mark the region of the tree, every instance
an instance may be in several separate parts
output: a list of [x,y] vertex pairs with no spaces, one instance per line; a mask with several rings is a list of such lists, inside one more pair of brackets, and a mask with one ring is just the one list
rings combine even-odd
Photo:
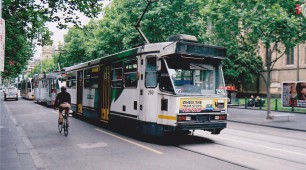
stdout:
[[6,23],[6,38],[5,61],[5,69],[2,75],[4,78],[15,77],[20,74],[27,64],[27,62],[33,55],[33,50],[35,45],[47,45],[52,43],[50,39],[50,31],[45,27],[46,22],[58,22],[58,28],[67,28],[66,24],[70,22],[78,24],[76,11],[79,11],[83,13],[87,16],[94,17],[101,11],[101,6],[97,0],[78,0],[74,1],[66,0],[61,1],[45,0],[38,1],[34,0],[20,1],[15,1],[7,0],[3,2],[2,16]]
[[[213,29],[213,38],[222,42],[229,50],[229,52],[239,58],[243,54],[247,54],[251,57],[256,57],[257,46],[261,45],[267,49],[266,58],[268,62],[266,64],[267,68],[265,77],[264,72],[261,72],[261,75],[264,79],[266,84],[267,100],[267,118],[270,118],[270,90],[271,74],[275,62],[283,56],[289,48],[293,47],[298,44],[305,41],[306,37],[306,32],[304,31],[306,28],[305,20],[300,16],[295,15],[294,12],[295,1],[272,1],[268,0],[258,1],[253,0],[247,1],[240,1],[220,0],[216,2],[211,0],[209,4],[203,13],[208,15],[211,19],[214,26]],[[281,53],[276,57],[272,58],[272,52]],[[251,65],[244,66],[247,67],[252,66],[253,62]]]
[[34,74],[39,74],[52,72],[58,70],[56,63],[57,57],[53,56],[52,58],[43,60],[39,62],[39,64],[34,67],[31,71],[31,73],[27,76],[32,77],[33,77]]
[[[147,4],[147,1],[132,0],[128,1],[124,0],[114,0],[110,6],[106,8],[102,19],[96,22],[92,21],[87,26],[76,28],[71,28],[68,34],[65,38],[65,52],[63,55],[64,60],[66,66],[86,61],[125,50],[137,46],[141,45],[145,42],[143,40],[135,28],[136,23]],[[203,33],[206,28],[204,27],[202,17],[199,12],[201,7],[196,3],[194,3],[190,0],[174,0],[170,1],[166,0],[161,0],[151,4],[141,23],[143,31],[151,43],[168,40],[167,39],[170,35],[181,34],[181,33],[194,35],[199,37],[200,41],[204,39]]]

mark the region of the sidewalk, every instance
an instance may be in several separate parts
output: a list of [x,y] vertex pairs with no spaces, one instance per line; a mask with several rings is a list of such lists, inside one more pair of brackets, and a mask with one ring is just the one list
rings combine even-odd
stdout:
[[18,123],[11,114],[5,105],[1,98],[0,101],[0,156],[0,169],[3,170],[35,170],[40,169],[35,166],[32,153],[24,133],[20,127]]
[[288,121],[288,117],[275,117],[274,120],[268,119],[266,119],[267,113],[267,111],[261,110],[250,109],[234,108],[228,108],[228,121],[231,122],[243,123],[256,125],[263,126],[278,128],[292,130],[301,131],[306,132],[306,114],[300,113],[283,112],[271,111],[271,114],[281,115],[290,114],[294,114],[294,116],[291,116]]

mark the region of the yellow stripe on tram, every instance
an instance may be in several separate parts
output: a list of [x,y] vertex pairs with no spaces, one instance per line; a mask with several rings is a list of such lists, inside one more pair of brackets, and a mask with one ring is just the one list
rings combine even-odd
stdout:
[[177,117],[175,116],[159,115],[158,114],[158,118],[161,119],[173,120],[177,120]]

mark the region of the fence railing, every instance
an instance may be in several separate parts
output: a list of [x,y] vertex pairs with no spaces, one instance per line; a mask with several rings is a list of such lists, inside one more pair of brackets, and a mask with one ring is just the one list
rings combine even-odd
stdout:
[[[240,98],[235,100],[230,104],[227,106],[232,107],[246,109],[254,109],[263,110],[267,110],[267,102],[266,98],[262,98],[262,100],[258,105],[250,106],[249,103],[250,98]],[[291,106],[293,107],[282,107],[282,103],[280,98],[273,98],[271,99],[270,100],[270,107],[271,111],[280,111],[289,112],[302,113],[306,113],[306,108],[297,107]]]

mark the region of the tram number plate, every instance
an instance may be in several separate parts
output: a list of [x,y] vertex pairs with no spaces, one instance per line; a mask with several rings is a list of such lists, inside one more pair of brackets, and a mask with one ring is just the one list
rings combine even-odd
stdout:
[[154,90],[148,90],[148,95],[154,95]]
[[221,89],[216,89],[216,93],[218,94],[225,95],[225,93],[226,95],[225,90]]

